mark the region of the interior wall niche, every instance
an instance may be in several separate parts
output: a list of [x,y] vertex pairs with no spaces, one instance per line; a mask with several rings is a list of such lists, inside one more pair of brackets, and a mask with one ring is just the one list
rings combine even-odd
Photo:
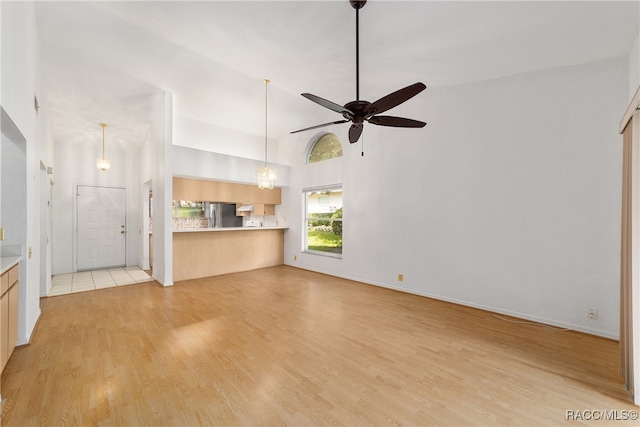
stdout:
[[0,253],[1,257],[10,256],[21,256],[22,258],[19,264],[19,281],[26,286],[20,286],[18,306],[19,319],[18,332],[18,344],[25,335],[27,317],[27,262],[28,257],[27,250],[27,172],[26,139],[3,108],[0,120],[0,225],[4,230],[4,241],[0,241]]
[[[24,247],[26,242],[27,220],[26,210],[27,202],[26,179],[26,140],[6,112],[2,108],[0,161],[1,165],[0,174],[0,227],[4,228],[5,240],[0,242],[2,256],[17,255],[23,255]],[[24,269],[20,269],[22,274]]]

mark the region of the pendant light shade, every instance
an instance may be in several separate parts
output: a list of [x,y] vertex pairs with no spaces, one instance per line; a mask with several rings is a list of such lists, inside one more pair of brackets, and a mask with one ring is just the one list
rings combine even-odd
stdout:
[[106,171],[110,169],[110,162],[105,156],[105,129],[107,126],[107,124],[103,123],[98,124],[102,127],[102,155],[101,157],[97,159],[97,168],[102,171]]
[[268,166],[264,166],[257,169],[258,185],[260,189],[273,189],[274,182],[277,178],[277,169]]
[[267,88],[270,81],[264,78],[265,88],[265,133],[264,131],[265,139],[265,159],[264,166],[257,168],[258,187],[261,189],[273,189],[274,185],[274,182],[277,178],[277,169],[269,166],[267,162],[268,145],[267,138],[267,131],[268,117],[267,113],[268,109],[267,97],[268,93]]

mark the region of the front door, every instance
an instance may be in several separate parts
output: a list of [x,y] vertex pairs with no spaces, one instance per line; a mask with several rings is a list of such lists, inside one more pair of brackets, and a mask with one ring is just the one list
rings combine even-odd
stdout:
[[126,190],[122,188],[115,188],[84,186],[78,185],[77,190],[77,271],[126,266],[126,249]]

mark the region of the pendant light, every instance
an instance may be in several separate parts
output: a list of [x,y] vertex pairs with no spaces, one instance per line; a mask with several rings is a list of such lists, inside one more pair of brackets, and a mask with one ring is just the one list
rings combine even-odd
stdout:
[[277,169],[268,166],[267,159],[267,150],[268,146],[267,139],[267,125],[268,121],[267,110],[267,87],[271,80],[264,79],[265,87],[265,146],[265,162],[263,167],[257,168],[258,186],[261,189],[273,189],[274,182],[277,178]]
[[97,159],[97,168],[102,171],[106,171],[110,169],[110,162],[105,156],[105,150],[104,146],[105,138],[105,129],[107,126],[107,124],[103,123],[98,124],[102,127],[102,155],[101,157]]

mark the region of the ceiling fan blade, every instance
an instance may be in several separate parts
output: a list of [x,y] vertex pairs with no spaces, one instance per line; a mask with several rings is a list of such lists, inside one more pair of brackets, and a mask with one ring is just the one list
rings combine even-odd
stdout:
[[365,110],[365,117],[370,117],[388,110],[404,102],[426,89],[426,85],[420,82],[414,84],[394,92],[370,104]]
[[340,105],[317,96],[309,93],[302,93],[301,95],[306,98],[324,107],[336,112],[340,113],[344,115],[346,114],[345,118],[349,117],[353,117],[354,113],[351,111]]
[[351,144],[357,142],[362,133],[363,129],[363,124],[361,123],[356,123],[352,124],[349,130],[349,140]]
[[340,124],[349,122],[349,120],[339,120],[341,121],[336,121],[318,125],[298,130],[290,132],[290,134],[296,133],[300,132],[314,129],[327,126],[336,124]]
[[375,125],[395,127],[420,128],[424,127],[427,124],[424,122],[406,118],[391,116],[375,116],[368,119],[368,122]]

